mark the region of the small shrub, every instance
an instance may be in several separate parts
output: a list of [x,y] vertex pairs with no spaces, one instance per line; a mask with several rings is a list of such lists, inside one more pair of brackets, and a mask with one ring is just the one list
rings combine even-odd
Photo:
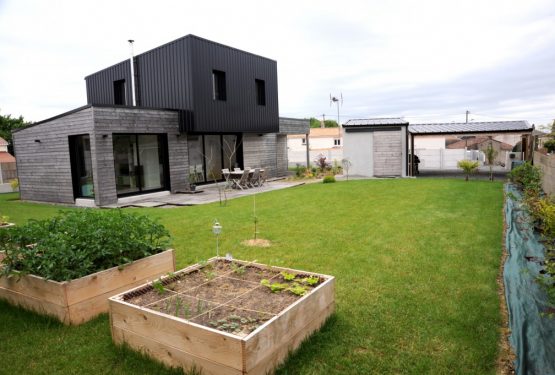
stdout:
[[300,178],[304,177],[307,171],[307,169],[304,165],[298,164],[296,164],[295,171],[295,176],[299,178]]
[[464,180],[468,181],[469,177],[469,175],[475,173],[479,167],[479,163],[477,161],[465,160],[461,160],[457,162],[457,167],[463,170],[466,175]]
[[543,145],[549,153],[551,153],[555,152],[555,139],[551,139],[543,143]]
[[9,181],[10,185],[12,189],[12,191],[16,191],[19,187],[19,181],[16,177],[16,179],[13,179]]
[[332,183],[336,182],[336,180],[334,176],[332,175],[328,175],[323,178],[323,183]]
[[527,162],[526,162],[521,165],[513,169],[508,175],[511,181],[519,186],[524,192],[526,196],[538,196],[542,189],[541,185],[542,179],[542,172],[540,168],[536,166],[534,166]]
[[109,268],[122,265],[141,258],[161,252],[169,245],[169,232],[160,224],[145,216],[128,213],[121,210],[84,209],[65,212],[48,220],[30,220],[27,224],[0,231],[0,250],[5,250],[5,257],[2,261],[4,267],[0,270],[0,274],[8,275],[15,274],[33,274],[58,281],[66,281],[82,277]]
[[331,166],[329,162],[327,162],[326,157],[321,154],[320,154],[316,160],[315,158],[315,162],[321,173],[331,168]]

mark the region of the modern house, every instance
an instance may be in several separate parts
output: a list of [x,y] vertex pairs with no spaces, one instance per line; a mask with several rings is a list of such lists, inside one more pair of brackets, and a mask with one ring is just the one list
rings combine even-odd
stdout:
[[190,35],[181,38],[134,57],[109,67],[86,77],[87,105],[20,130],[14,134],[14,144],[19,171],[21,199],[73,204],[84,198],[98,206],[117,203],[118,198],[130,195],[161,191],[181,192],[189,189],[189,184],[221,180],[221,168],[244,167],[262,167],[270,177],[284,175],[287,171],[287,134],[308,132],[308,121],[280,120],[278,108],[277,65],[276,61]]
[[334,128],[311,128],[307,138],[307,134],[291,134],[287,136],[288,154],[288,158],[290,166],[298,164],[306,165],[307,157],[307,146],[309,153],[309,159],[311,163],[321,155],[327,158],[328,161],[333,162],[334,160],[340,163],[343,158],[343,138],[341,128],[336,127]]
[[347,121],[343,126],[344,132],[343,137],[344,141],[343,152],[344,158],[351,162],[349,174],[368,177],[391,177],[396,176],[403,177],[408,175],[408,122],[401,118],[376,118],[372,119],[355,119]]
[[11,192],[12,190],[10,183],[10,181],[17,178],[16,160],[8,151],[8,142],[0,137],[0,193],[5,192]]

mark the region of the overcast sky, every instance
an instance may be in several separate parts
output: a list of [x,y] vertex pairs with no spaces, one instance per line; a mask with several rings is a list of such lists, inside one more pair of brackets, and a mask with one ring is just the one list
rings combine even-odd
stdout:
[[537,125],[550,123],[555,117],[555,0],[449,0],[285,1],[194,1],[134,0],[54,1],[0,0],[0,113],[37,121],[51,117],[86,104],[85,76],[128,58],[128,39],[135,39],[135,50],[137,54],[188,34],[192,34],[277,60],[278,66],[280,116],[292,117],[322,117],[337,119],[337,109],[329,105],[329,95],[343,94],[344,102],[340,110],[341,122],[354,118],[403,116],[412,123],[464,121],[466,109],[474,121],[526,120]]

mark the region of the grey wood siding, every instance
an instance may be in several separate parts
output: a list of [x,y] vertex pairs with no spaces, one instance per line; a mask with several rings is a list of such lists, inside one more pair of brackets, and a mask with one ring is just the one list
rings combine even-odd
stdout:
[[286,176],[288,172],[288,159],[287,140],[287,136],[283,134],[278,134],[276,138],[276,176]]
[[279,120],[279,134],[308,134],[310,131],[310,121],[307,119],[288,118],[280,117]]
[[[91,138],[91,151],[94,155],[93,134],[93,123],[92,108],[86,108],[82,110],[14,133],[14,143],[20,186],[20,195],[22,200],[40,201],[73,204],[74,200],[68,137],[72,135],[89,134]],[[95,181],[95,189],[97,185]]]
[[167,134],[169,168],[171,191],[187,190],[188,161],[186,137],[178,132],[178,115],[176,111],[170,111],[117,107],[88,107],[79,111],[44,122],[14,133],[14,143],[19,173],[21,198],[27,200],[74,204],[74,200],[68,137],[72,135],[88,134],[90,137],[96,205],[107,205],[117,203],[112,134],[120,133]]
[[255,135],[251,134],[245,134],[243,138],[243,158],[244,166],[252,168],[264,168],[268,177],[273,177],[277,176],[276,155],[276,134]]
[[375,131],[373,134],[373,154],[374,176],[402,176],[402,131]]

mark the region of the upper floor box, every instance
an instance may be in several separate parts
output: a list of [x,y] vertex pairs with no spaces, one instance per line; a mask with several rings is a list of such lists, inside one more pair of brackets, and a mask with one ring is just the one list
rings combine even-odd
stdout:
[[[134,73],[136,105],[143,107],[171,109],[179,110],[179,121],[180,131],[191,133],[274,133],[279,131],[279,121],[277,75],[277,62],[269,59],[191,35],[188,35],[134,57]],[[132,85],[130,59],[85,77],[88,104],[97,105],[132,105]]]

